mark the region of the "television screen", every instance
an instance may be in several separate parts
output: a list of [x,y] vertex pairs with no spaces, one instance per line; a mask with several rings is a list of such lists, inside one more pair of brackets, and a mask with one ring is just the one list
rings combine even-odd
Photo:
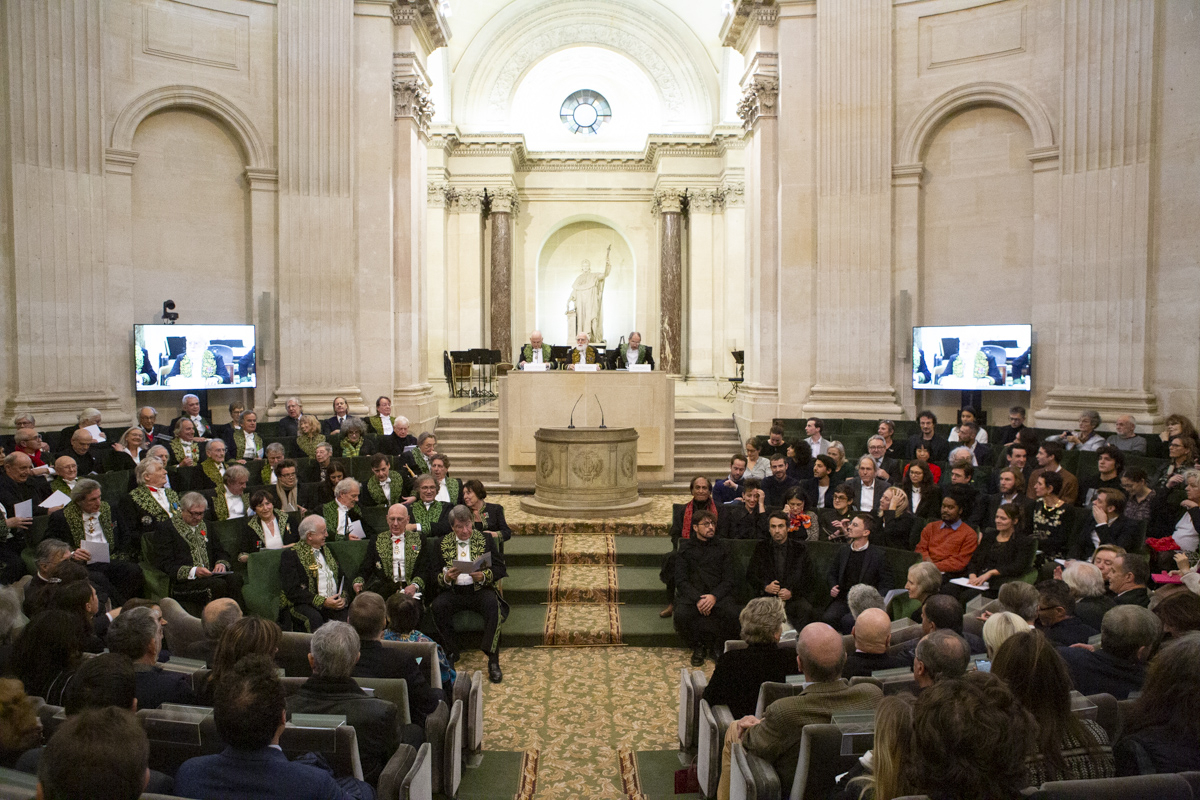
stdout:
[[138,391],[194,390],[221,387],[254,388],[256,384],[255,329],[253,325],[201,325],[135,325],[135,386]]
[[1032,325],[974,325],[927,327],[914,327],[913,332],[913,389],[987,390],[1031,391],[1031,353]]

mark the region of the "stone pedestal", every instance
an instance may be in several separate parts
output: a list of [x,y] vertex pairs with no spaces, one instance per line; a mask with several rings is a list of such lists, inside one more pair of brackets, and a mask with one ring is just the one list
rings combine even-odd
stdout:
[[638,497],[637,461],[638,433],[633,427],[616,428],[539,428],[535,434],[536,446],[535,497],[521,500],[521,508],[530,513],[548,516],[593,518],[629,515],[644,512],[651,500]]

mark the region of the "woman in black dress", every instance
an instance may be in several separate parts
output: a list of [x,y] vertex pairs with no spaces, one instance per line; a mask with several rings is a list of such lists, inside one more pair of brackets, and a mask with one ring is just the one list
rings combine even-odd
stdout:
[[988,586],[983,592],[986,597],[993,598],[997,597],[1000,585],[1008,581],[1021,579],[1029,563],[1030,550],[1036,543],[1018,533],[1021,523],[1021,508],[1014,504],[1004,504],[998,508],[994,522],[995,526],[984,530],[981,540],[968,565],[968,580],[974,586]]

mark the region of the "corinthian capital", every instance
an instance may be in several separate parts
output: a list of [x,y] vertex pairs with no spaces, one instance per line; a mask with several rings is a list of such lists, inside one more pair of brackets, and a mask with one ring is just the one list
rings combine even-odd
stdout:
[[653,209],[655,213],[682,213],[685,196],[685,190],[670,188],[668,189],[660,189],[655,192]]
[[519,210],[519,197],[516,189],[506,188],[501,188],[489,192],[490,206],[490,213],[508,213],[516,217]]

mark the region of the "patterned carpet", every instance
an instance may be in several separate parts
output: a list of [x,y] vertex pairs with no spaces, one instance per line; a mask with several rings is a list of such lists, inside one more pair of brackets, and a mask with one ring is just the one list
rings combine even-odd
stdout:
[[[485,683],[484,751],[525,751],[525,768],[536,767],[535,779],[526,775],[525,785],[536,784],[534,799],[627,800],[634,785],[623,786],[621,756],[644,750],[670,750],[677,747],[677,698],[680,669],[689,666],[689,653],[684,649],[613,647],[556,648],[516,648],[502,652],[505,680],[499,685]],[[459,669],[487,669],[483,655],[477,652],[464,655]]]
[[555,537],[554,556],[549,588],[549,602],[543,643],[547,646],[621,645],[620,622],[617,605],[618,594],[615,539],[610,535],[591,535],[560,534]]

